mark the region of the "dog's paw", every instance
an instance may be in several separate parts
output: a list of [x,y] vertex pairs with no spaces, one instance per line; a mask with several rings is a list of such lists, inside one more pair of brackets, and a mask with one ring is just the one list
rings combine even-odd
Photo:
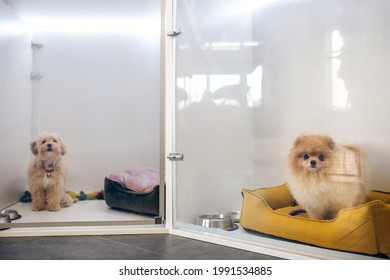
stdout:
[[61,201],[61,207],[68,207],[72,205],[73,204],[73,200],[71,196],[69,194],[65,194]]
[[32,206],[32,210],[35,211],[41,211],[45,210],[46,206],[44,205],[38,204],[36,204]]
[[41,211],[45,210],[44,206],[43,208],[38,208],[34,207],[33,206],[32,211]]
[[58,211],[62,208],[59,206],[50,206],[52,207],[47,207],[46,210],[51,211]]

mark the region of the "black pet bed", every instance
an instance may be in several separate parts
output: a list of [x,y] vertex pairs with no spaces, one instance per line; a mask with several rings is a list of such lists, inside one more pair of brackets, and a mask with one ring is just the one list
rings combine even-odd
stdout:
[[159,185],[155,186],[153,190],[149,193],[138,193],[127,188],[122,186],[121,184],[110,179],[106,177],[104,186],[105,194],[105,200],[107,205],[112,208],[131,211],[143,214],[155,215],[159,215]]

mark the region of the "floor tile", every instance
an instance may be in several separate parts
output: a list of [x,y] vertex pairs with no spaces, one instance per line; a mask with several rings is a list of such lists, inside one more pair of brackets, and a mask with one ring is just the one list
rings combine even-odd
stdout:
[[100,236],[73,236],[51,237],[14,237],[0,238],[0,259],[19,260],[102,260],[128,260],[132,259],[151,260],[175,259],[179,260],[202,259],[276,259],[273,257],[254,253],[191,239],[173,235],[165,234],[148,234],[144,235],[122,235]]

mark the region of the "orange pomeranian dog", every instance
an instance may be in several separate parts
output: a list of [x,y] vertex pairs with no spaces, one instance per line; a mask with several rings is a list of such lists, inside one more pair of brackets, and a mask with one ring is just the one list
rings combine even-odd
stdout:
[[364,168],[364,159],[362,151],[358,147],[351,146],[337,145],[330,137],[323,135],[312,134],[298,137],[295,141],[288,157],[288,184],[291,192],[296,200],[306,211],[310,218],[323,220],[334,219],[340,209],[352,207],[363,203],[367,201],[368,190],[365,183]]

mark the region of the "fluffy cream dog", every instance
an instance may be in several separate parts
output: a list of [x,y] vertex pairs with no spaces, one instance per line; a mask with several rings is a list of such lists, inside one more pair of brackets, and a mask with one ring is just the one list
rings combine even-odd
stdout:
[[313,134],[298,137],[295,141],[288,157],[288,185],[295,199],[306,211],[309,217],[315,219],[332,219],[336,217],[340,209],[352,207],[363,203],[367,200],[368,190],[365,182],[364,169],[364,158],[362,153],[358,147],[350,146],[336,145],[332,138],[322,135]]
[[73,202],[72,198],[65,192],[64,184],[65,178],[65,169],[62,164],[62,156],[66,154],[66,147],[61,140],[59,135],[55,133],[44,133],[36,140],[30,144],[31,151],[35,155],[35,159],[31,163],[29,167],[28,174],[29,185],[32,198],[32,210],[37,211],[47,210],[52,211],[57,211],[64,207],[70,206]]

